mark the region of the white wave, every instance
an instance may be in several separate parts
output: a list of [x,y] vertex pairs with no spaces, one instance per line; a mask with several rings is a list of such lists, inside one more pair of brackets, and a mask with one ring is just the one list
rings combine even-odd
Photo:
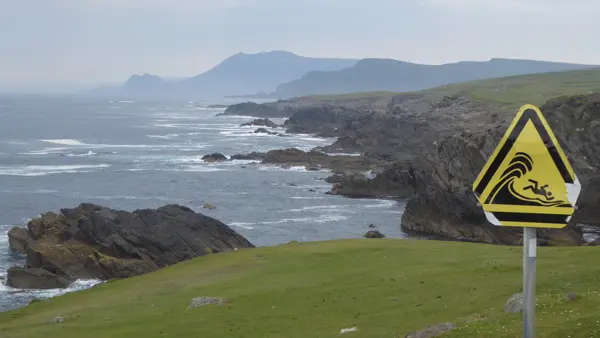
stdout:
[[232,226],[237,227],[250,230],[252,230],[255,228],[251,225],[255,225],[255,223],[241,222],[233,222],[229,224]]
[[127,171],[132,172],[149,171],[154,169],[142,168],[131,168],[127,169],[122,169],[117,171]]
[[220,131],[219,134],[223,136],[232,137],[279,137],[279,136],[275,134],[261,133],[255,133],[252,131],[242,131],[244,132],[236,131],[230,131],[224,130],[226,131]]
[[260,163],[260,161],[256,160],[231,160],[231,161],[227,163],[230,163],[234,165],[245,165],[249,164]]
[[214,167],[215,166],[197,165],[190,165],[186,166],[182,167],[184,168],[176,169],[164,169],[164,171],[168,171],[187,172],[210,172],[225,171],[226,169]]
[[314,217],[292,218],[286,218],[276,221],[270,221],[260,222],[260,224],[271,224],[294,223],[317,223],[319,224],[345,220],[349,217],[337,214],[335,215],[321,215]]
[[369,204],[363,205],[360,207],[367,208],[388,208],[394,206],[398,204],[399,203],[393,200],[380,200],[379,199],[378,204]]
[[24,154],[31,155],[43,155],[70,150],[74,148],[94,149],[107,148],[141,148],[164,149],[171,149],[176,148],[182,145],[158,145],[136,144],[95,144],[85,143],[79,140],[67,139],[56,139],[54,140],[41,140],[39,141],[61,145],[68,147],[56,147],[46,148],[41,150],[31,151]]
[[2,225],[1,228],[7,227],[5,228],[8,230],[0,232],[0,247],[3,247],[8,245],[8,232],[10,227],[11,229],[11,226],[6,225]]
[[122,199],[129,200],[151,200],[155,198],[156,197],[148,196],[143,197],[139,196],[119,195],[115,196],[85,196],[82,198],[89,199],[110,200]]
[[238,115],[219,115],[214,117],[217,117],[215,118],[232,119],[252,119],[256,118],[252,116]]
[[356,156],[354,157],[362,156],[362,154],[360,153],[326,153],[330,156]]
[[[152,125],[155,127],[168,128],[196,129],[199,130],[210,130],[219,129],[218,127],[217,129],[218,124],[209,124],[187,123],[167,123],[171,121],[167,120],[166,123],[160,123]],[[201,127],[211,127],[209,128],[199,128]]]
[[146,135],[146,137],[158,139],[171,140],[171,139],[179,137],[179,134],[177,134],[171,133],[173,134],[159,135]]
[[330,140],[332,140],[327,138],[311,137],[301,137],[298,139],[305,141],[313,141],[322,142],[326,142]]
[[92,156],[99,155],[91,150],[85,153],[68,153],[64,156],[71,157],[81,157]]
[[294,196],[290,198],[292,199],[305,200],[310,200],[325,199],[325,197],[323,196]]
[[72,292],[88,289],[98,284],[103,283],[101,280],[89,279],[81,279],[73,282],[67,288],[61,289],[47,289],[43,290],[31,289],[18,289],[7,286],[3,284],[0,284],[0,292],[4,291],[10,293],[22,292],[26,293],[35,298],[40,299],[46,299],[66,294]]
[[302,212],[310,210],[320,210],[333,212],[334,211],[341,211],[339,210],[345,208],[348,206],[340,205],[319,205],[315,206],[310,206],[297,209],[291,209],[287,211],[294,212]]
[[80,146],[87,145],[82,142],[78,140],[72,139],[47,139],[43,140],[40,140],[44,142],[56,144],[70,146]]
[[196,106],[191,108],[193,108],[193,110],[210,111],[217,111],[221,112],[226,110],[228,108],[222,108],[214,107],[214,108],[203,106]]
[[284,168],[280,166],[270,165],[264,165],[259,167],[259,170],[266,171],[283,171],[304,172],[308,172],[305,167],[306,166],[294,166],[287,168],[289,167]]
[[0,167],[0,175],[9,176],[43,176],[53,174],[73,173],[90,172],[91,170],[107,168],[111,166],[110,164],[99,164],[97,165],[59,165],[55,166],[41,165],[34,165],[18,167]]
[[50,194],[57,193],[60,191],[49,189],[35,189],[37,190],[28,191],[28,192],[36,194]]

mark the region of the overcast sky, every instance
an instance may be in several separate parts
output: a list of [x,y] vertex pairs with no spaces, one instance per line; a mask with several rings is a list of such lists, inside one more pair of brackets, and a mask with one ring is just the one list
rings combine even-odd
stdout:
[[600,45],[596,34],[600,29],[600,1],[592,0],[210,0],[0,0],[0,88],[37,88],[124,82],[130,74],[147,72],[164,76],[192,76],[210,68],[225,58],[238,52],[250,53],[273,50],[286,50],[307,56],[330,57],[377,57],[436,64],[464,60],[486,60],[492,57],[524,58],[600,64]]

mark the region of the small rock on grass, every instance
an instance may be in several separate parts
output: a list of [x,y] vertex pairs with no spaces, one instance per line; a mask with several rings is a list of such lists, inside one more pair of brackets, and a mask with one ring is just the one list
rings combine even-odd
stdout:
[[574,291],[570,291],[567,295],[566,298],[566,302],[570,302],[576,300],[577,298],[577,296],[575,292]]
[[188,309],[191,309],[207,305],[213,304],[222,305],[225,301],[225,299],[214,297],[198,297],[192,299],[191,303],[188,307]]
[[522,311],[523,309],[523,294],[521,293],[518,293],[514,294],[509,298],[505,304],[504,308],[505,312],[510,313],[518,313]]
[[340,331],[340,334],[345,334],[347,333],[354,332],[358,331],[358,328],[357,327],[354,327],[350,328],[345,328]]
[[415,332],[411,332],[406,335],[405,334],[405,338],[430,338],[437,337],[456,328],[456,323],[443,323],[436,325],[430,326],[423,330]]
[[50,320],[50,323],[53,324],[62,323],[64,322],[64,318],[59,315],[60,316],[57,316]]

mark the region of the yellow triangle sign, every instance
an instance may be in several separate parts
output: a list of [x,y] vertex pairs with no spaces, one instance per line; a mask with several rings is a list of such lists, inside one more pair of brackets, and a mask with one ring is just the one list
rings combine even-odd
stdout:
[[565,227],[574,211],[576,202],[580,192],[581,186],[569,162],[547,122],[538,108],[532,105],[523,105],[490,158],[473,184],[473,190],[484,210],[488,221],[498,226],[511,226],[549,228],[561,228]]

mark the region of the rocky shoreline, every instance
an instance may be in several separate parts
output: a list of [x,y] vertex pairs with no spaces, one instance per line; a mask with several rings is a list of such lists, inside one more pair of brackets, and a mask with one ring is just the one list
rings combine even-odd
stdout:
[[[375,101],[332,104],[315,101],[284,100],[258,105],[245,103],[232,106],[222,113],[258,117],[288,117],[284,125],[288,133],[309,133],[338,139],[331,145],[308,152],[281,150],[289,155],[270,163],[285,164],[318,164],[322,167],[332,169],[335,173],[326,180],[334,185],[329,194],[360,198],[407,199],[407,205],[401,221],[401,228],[408,233],[454,240],[513,245],[519,245],[522,241],[521,228],[500,228],[488,223],[471,190],[472,183],[517,111],[497,103],[474,99],[467,95],[459,93],[435,100],[427,99],[420,95],[403,94]],[[558,230],[539,230],[539,245],[584,245],[581,228],[600,226],[600,195],[596,193],[600,188],[600,148],[600,94],[556,98],[547,102],[541,108],[573,165],[583,185],[583,190],[578,202],[578,208],[567,228]],[[358,171],[355,163],[326,153],[361,153],[360,168],[376,173],[375,177],[367,177]],[[262,155],[252,154],[266,163]],[[245,155],[235,155],[241,159]]]
[[26,261],[23,267],[14,266],[8,270],[7,286],[24,289],[41,289],[64,288],[79,279],[97,279],[102,280],[125,278],[144,274],[185,260],[204,255],[255,247],[249,241],[229,227],[216,219],[197,213],[186,207],[178,205],[168,205],[155,209],[145,209],[128,212],[85,203],[71,209],[61,209],[59,213],[48,212],[28,222],[26,229],[15,227],[8,233],[11,250],[26,254]]
[[[229,158],[219,153],[207,154],[202,160],[209,162],[251,160],[257,163],[283,166],[303,166],[308,170],[329,170],[332,174],[325,180],[333,185],[328,193],[353,198],[368,198],[406,200],[406,206],[400,225],[403,231],[419,237],[509,245],[521,245],[522,229],[496,227],[488,222],[471,191],[471,184],[516,112],[461,95],[446,97],[434,102],[424,102],[422,96],[400,95],[385,103],[372,103],[376,109],[317,103],[299,105],[293,102],[287,106],[285,100],[263,105],[249,104],[233,105],[223,113],[262,117],[244,124],[286,129],[286,133],[307,133],[336,138],[334,144],[305,151],[293,148],[272,150],[264,153],[235,154]],[[196,213],[187,207],[176,205],[127,212],[90,204],[82,204],[72,209],[62,209],[58,214],[50,212],[30,221],[26,229],[15,227],[9,233],[10,249],[27,255],[25,266],[8,269],[7,285],[18,288],[64,288],[78,279],[109,279],[136,276],[198,256],[255,247],[252,243],[218,220]],[[566,229],[538,230],[539,245],[595,245],[583,237],[582,229],[600,234],[600,173],[600,94],[555,98],[541,107],[573,165],[583,186],[577,210]],[[270,111],[270,115],[287,115],[288,119],[279,127],[263,115]],[[377,233],[366,237],[380,237]]]

